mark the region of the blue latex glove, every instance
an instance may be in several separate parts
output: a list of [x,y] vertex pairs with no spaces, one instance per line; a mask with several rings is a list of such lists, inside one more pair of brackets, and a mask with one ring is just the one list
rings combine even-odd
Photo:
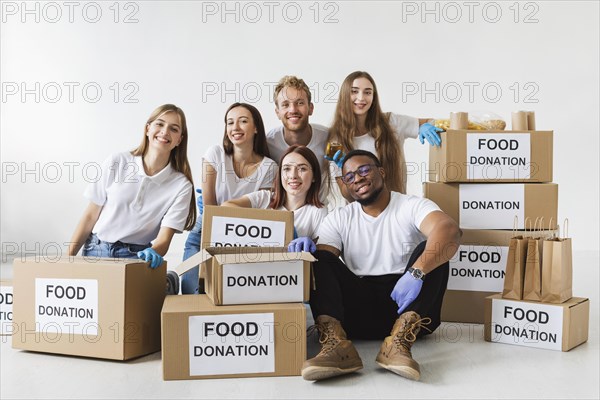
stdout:
[[398,281],[391,293],[391,298],[398,304],[398,314],[401,314],[407,307],[411,303],[416,299],[420,292],[423,284],[423,280],[415,278],[409,273],[405,273]]
[[331,158],[326,155],[324,156],[326,160],[332,161],[340,168],[342,168],[343,163],[345,156],[345,155],[342,150],[338,150],[334,155],[333,158]]
[[441,138],[438,133],[443,131],[443,129],[435,127],[435,126],[429,123],[424,123],[426,124],[421,125],[419,129],[419,139],[422,145],[425,139],[428,141],[430,145],[435,146],[433,145],[440,146],[441,144]]
[[203,202],[202,189],[198,188],[197,187],[196,191],[198,194],[196,202],[198,207],[199,215],[202,215],[203,213],[203,209],[204,207]]
[[303,251],[307,252],[311,252],[311,253],[316,251],[316,246],[314,242],[308,237],[300,237],[293,240],[288,246],[288,252],[299,252]]
[[137,253],[138,258],[139,258],[147,262],[150,262],[150,266],[153,270],[163,264],[163,257],[160,255],[153,249],[149,247]]

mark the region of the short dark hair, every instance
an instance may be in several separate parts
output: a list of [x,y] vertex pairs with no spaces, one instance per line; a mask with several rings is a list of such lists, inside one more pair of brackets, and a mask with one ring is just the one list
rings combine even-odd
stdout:
[[372,159],[374,163],[377,167],[382,167],[380,160],[378,159],[376,155],[368,151],[364,150],[356,149],[358,150],[353,150],[351,151],[347,154],[346,155],[343,160],[342,168],[349,159],[356,156],[366,156]]

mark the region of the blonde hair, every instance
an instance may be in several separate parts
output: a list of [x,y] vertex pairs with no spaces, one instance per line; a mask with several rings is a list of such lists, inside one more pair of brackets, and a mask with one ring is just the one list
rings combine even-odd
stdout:
[[[186,120],[184,112],[178,107],[172,104],[165,104],[153,110],[144,127],[144,132],[142,140],[139,146],[130,152],[134,156],[145,156],[149,147],[149,140],[146,134],[150,124],[162,115],[166,113],[173,112],[179,116],[181,123],[182,139],[179,145],[172,150],[169,157],[169,161],[173,169],[184,174],[190,183],[194,184],[191,169],[187,157],[188,132]],[[184,229],[189,231],[194,227],[196,219],[196,209],[195,198],[192,194],[190,201],[190,206]]]
[[373,86],[373,101],[367,113],[366,124],[369,133],[375,140],[375,148],[382,165],[386,170],[385,183],[389,189],[402,193],[406,193],[406,185],[407,175],[403,148],[390,124],[390,113],[383,113],[380,106],[377,89],[374,80],[366,71],[354,71],[346,77],[341,86],[333,123],[330,129],[330,137],[341,142],[346,153],[355,150],[354,143],[354,136],[360,134],[358,130],[357,119],[353,111],[351,98],[353,81],[359,78],[367,78]]
[[303,79],[298,78],[295,76],[291,76],[287,75],[280,79],[274,90],[273,100],[277,108],[278,107],[277,98],[279,93],[286,87],[290,87],[294,88],[298,90],[302,90],[306,93],[309,104],[311,103],[311,94],[310,90],[308,86]]

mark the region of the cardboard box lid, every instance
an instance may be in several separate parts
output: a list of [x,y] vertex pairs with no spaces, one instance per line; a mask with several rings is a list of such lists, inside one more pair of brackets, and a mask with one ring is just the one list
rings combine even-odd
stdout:
[[221,305],[217,306],[212,303],[206,294],[191,294],[189,295],[166,296],[161,313],[163,314],[170,313],[180,313],[194,315],[202,314],[213,315],[241,313],[273,312],[274,310],[291,311],[305,309],[303,303],[287,303],[265,304],[231,305]]
[[32,265],[30,264],[38,265],[42,263],[50,265],[54,264],[61,265],[72,265],[83,268],[94,268],[100,265],[103,267],[113,267],[122,268],[129,265],[146,264],[148,263],[139,259],[115,258],[80,257],[61,257],[56,259],[52,259],[49,261],[39,256],[30,256],[23,258],[16,258],[13,260],[13,264],[26,265]]
[[[235,248],[215,247],[211,247],[203,249],[174,268],[175,272],[181,275],[194,267],[203,263],[214,257],[221,264],[242,263],[253,263],[275,261],[286,261],[301,260],[311,262],[318,261],[311,253],[305,252],[287,252],[287,249],[283,247],[239,247]],[[239,260],[241,255],[253,255],[245,260]]]
[[526,303],[542,305],[547,306],[554,306],[566,308],[572,308],[576,306],[589,300],[589,298],[576,297],[572,297],[572,298],[562,303],[550,303],[535,301],[524,300],[504,299],[500,293],[492,295],[485,298],[491,301],[495,299],[498,300],[502,300],[522,303]]

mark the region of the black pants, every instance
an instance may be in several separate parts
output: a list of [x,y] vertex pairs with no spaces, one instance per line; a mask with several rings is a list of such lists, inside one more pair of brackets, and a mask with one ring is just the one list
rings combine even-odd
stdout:
[[[340,259],[328,251],[317,251],[315,257],[319,260],[312,265],[315,277],[316,290],[311,290],[310,303],[314,319],[321,315],[328,315],[340,320],[349,338],[364,339],[381,339],[388,336],[398,315],[398,306],[390,296],[395,285],[402,274],[393,274],[381,276],[371,276],[359,277],[353,274]],[[433,332],[440,324],[441,307],[449,276],[449,263],[446,262],[426,275],[421,291],[416,299],[403,312],[413,311],[419,314],[422,318],[429,317],[432,321],[427,327]],[[426,242],[422,242],[414,250],[406,267],[412,266],[425,249]],[[431,333],[425,329],[421,329],[419,336]]]

